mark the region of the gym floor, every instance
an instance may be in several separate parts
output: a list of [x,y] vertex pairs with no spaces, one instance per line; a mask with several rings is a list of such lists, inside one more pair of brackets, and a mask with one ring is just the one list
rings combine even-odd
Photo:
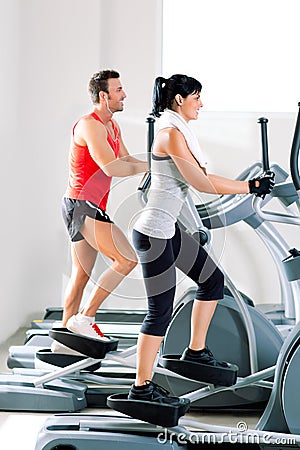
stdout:
[[[43,413],[31,413],[11,412],[0,411],[0,432],[1,442],[9,445],[5,447],[13,449],[22,448],[22,450],[34,450],[36,441],[37,435],[47,417],[51,417],[51,414]],[[206,423],[236,427],[238,423],[243,422],[249,428],[254,428],[259,417],[259,412],[245,412],[227,411],[225,412],[215,412],[211,413],[195,412],[189,413],[186,417]],[[25,337],[26,329],[21,328],[10,338],[0,346],[0,372],[10,372],[6,364],[9,347],[15,345],[23,345]],[[83,413],[95,414],[99,414],[103,413],[108,414],[118,414],[111,410],[91,409],[82,410]]]

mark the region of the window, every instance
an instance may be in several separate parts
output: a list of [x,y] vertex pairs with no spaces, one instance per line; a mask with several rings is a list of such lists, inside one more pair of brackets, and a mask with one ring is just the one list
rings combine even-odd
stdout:
[[232,111],[295,112],[300,98],[299,1],[294,0],[164,0],[163,15],[163,74],[167,77],[174,73],[185,73],[199,79],[203,86],[202,98],[206,111]]

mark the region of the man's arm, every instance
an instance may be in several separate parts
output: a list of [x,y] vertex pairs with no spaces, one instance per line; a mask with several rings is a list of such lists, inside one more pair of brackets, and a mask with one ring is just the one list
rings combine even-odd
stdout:
[[107,131],[104,125],[98,122],[89,120],[85,120],[80,126],[79,131],[89,150],[92,157],[98,166],[103,170],[106,175],[111,176],[123,177],[145,172],[148,170],[148,163],[140,161],[138,162],[127,161],[122,158],[116,158],[114,153],[107,141]]
[[128,151],[126,146],[123,141],[120,128],[116,122],[114,122],[118,128],[119,132],[120,140],[120,149],[118,158],[122,158],[122,160],[128,162],[137,163],[144,162],[130,155],[129,151]]

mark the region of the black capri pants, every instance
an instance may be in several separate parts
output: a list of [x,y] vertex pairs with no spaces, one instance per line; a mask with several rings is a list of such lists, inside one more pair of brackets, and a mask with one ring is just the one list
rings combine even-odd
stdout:
[[137,252],[142,268],[143,276],[148,299],[148,311],[141,328],[142,333],[155,336],[164,336],[172,317],[173,309],[173,304],[176,288],[176,267],[194,281],[198,286],[196,293],[196,300],[208,301],[222,299],[224,295],[224,278],[223,274],[198,241],[182,229],[176,223],[176,228],[175,235],[169,239],[161,239],[148,236],[133,229],[133,243]]

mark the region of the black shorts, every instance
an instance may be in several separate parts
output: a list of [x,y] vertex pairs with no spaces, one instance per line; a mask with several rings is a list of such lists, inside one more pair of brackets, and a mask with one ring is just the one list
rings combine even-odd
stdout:
[[62,201],[62,213],[65,224],[72,242],[80,241],[84,239],[80,232],[80,230],[84,222],[86,216],[90,217],[95,220],[103,222],[112,223],[113,222],[105,211],[100,208],[95,204],[87,200],[79,200],[67,198],[64,197]]

